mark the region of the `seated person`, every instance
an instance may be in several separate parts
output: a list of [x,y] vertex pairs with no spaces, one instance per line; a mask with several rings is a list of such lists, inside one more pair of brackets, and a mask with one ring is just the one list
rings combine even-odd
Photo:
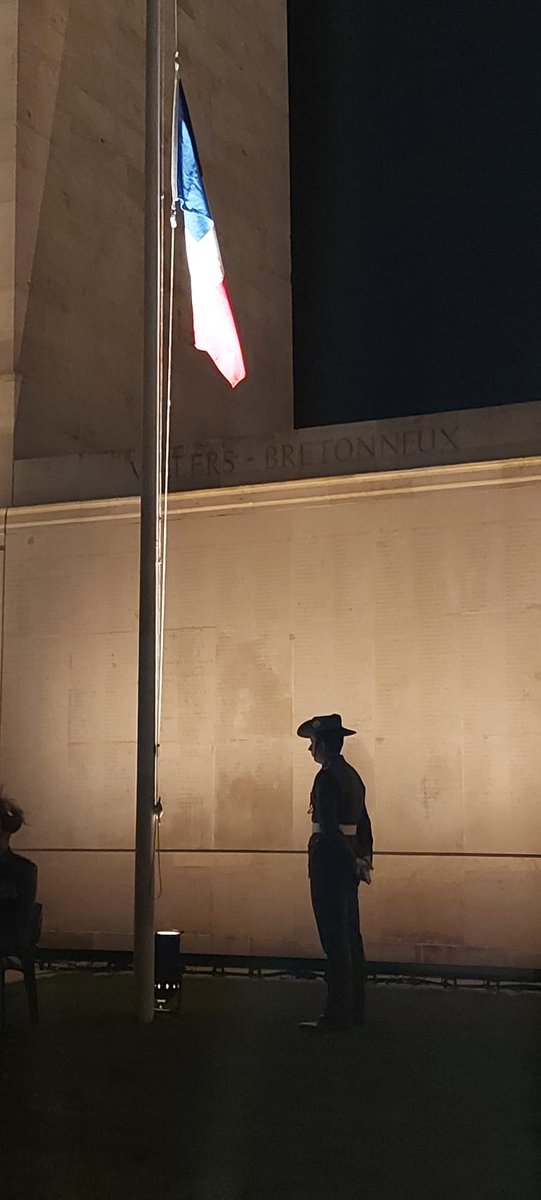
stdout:
[[4,956],[19,957],[29,946],[31,922],[37,887],[37,868],[33,862],[13,852],[10,847],[10,837],[19,830],[24,822],[24,815],[21,809],[15,802],[0,796],[0,955]]

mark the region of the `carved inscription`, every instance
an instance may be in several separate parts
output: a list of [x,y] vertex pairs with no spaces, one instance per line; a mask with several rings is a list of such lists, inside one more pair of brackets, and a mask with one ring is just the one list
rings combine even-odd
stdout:
[[171,455],[172,476],[208,481],[210,486],[239,472],[250,470],[255,473],[272,475],[292,471],[313,470],[315,475],[326,468],[332,473],[347,466],[353,470],[384,462],[391,464],[409,458],[427,457],[446,451],[459,452],[459,427],[436,426],[385,433],[350,434],[338,437],[263,443],[246,450],[240,440],[235,447],[223,448],[176,446]]

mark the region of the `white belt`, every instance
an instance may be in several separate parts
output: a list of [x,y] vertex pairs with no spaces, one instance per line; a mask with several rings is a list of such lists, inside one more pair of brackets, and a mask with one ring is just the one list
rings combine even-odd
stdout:
[[[355,836],[357,831],[357,826],[353,824],[339,824],[338,828],[345,836]],[[319,823],[313,821],[312,826],[312,833],[321,833],[321,828]]]

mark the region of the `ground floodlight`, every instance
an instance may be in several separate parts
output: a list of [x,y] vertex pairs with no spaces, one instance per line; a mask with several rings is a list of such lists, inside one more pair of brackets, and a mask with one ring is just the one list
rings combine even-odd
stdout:
[[156,930],[155,937],[155,1004],[157,1011],[166,1011],[171,1008],[171,1001],[176,1000],[176,1011],[180,1006],[180,998],[183,970],[180,952],[181,930]]

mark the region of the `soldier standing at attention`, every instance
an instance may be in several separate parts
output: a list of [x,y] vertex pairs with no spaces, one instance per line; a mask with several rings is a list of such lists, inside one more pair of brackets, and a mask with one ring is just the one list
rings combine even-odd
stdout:
[[341,755],[344,737],[353,735],[355,731],[343,727],[340,714],[332,714],[312,718],[302,723],[297,730],[298,736],[310,739],[309,751],[320,769],[315,778],[311,794],[312,833],[308,845],[309,874],[312,905],[322,947],[327,959],[327,1003],[325,1011],[316,1021],[301,1022],[301,1028],[318,1032],[340,1030],[362,1025],[364,1018],[365,983],[365,959],[359,921],[358,886],[361,881],[370,883],[373,846],[371,825],[365,803],[365,786],[358,773]]

